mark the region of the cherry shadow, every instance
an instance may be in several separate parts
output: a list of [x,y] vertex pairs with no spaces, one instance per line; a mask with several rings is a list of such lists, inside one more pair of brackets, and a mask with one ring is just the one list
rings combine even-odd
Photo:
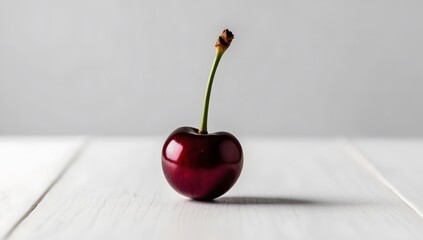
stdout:
[[301,198],[291,197],[283,197],[251,196],[229,196],[227,197],[221,197],[217,199],[210,201],[194,201],[196,202],[208,204],[236,205],[252,205],[256,206],[265,205],[272,205],[287,206],[291,205],[306,206],[347,206],[368,205],[368,202],[349,200],[351,201],[344,201],[324,199]]

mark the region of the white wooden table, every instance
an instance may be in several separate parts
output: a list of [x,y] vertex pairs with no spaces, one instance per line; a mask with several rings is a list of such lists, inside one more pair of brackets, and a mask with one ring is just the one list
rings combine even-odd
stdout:
[[191,201],[177,194],[168,186],[161,172],[160,156],[162,144],[165,138],[123,137],[93,138],[85,137],[0,137],[0,239],[182,239],[419,239],[423,239],[423,139],[268,138],[241,138],[245,155],[244,169],[238,182],[226,195],[210,203]]

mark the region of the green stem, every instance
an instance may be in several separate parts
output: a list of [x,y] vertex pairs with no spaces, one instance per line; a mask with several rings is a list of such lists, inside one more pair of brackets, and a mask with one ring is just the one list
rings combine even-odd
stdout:
[[204,101],[204,106],[201,124],[199,131],[200,134],[207,134],[207,123],[208,115],[209,103],[211,92],[213,82],[215,74],[217,68],[221,58],[224,52],[219,48],[217,48],[215,57],[209,77],[206,91]]

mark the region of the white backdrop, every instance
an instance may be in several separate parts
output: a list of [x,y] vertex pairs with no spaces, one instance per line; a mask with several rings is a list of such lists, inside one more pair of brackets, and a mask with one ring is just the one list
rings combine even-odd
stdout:
[[423,0],[371,0],[343,1],[336,0],[270,1],[216,1],[66,0],[61,1],[33,0],[0,0],[0,134],[167,134],[178,126],[187,125],[198,127],[201,116],[203,97],[209,71],[214,55],[214,45],[216,38],[225,27],[230,29],[236,34],[232,45],[222,60],[218,70],[212,95],[209,117],[209,131],[228,130],[236,134],[255,135],[278,135],[423,136]]

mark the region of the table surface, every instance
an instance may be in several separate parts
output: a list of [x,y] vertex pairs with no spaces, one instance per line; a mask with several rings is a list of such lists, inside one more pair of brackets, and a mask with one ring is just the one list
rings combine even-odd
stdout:
[[240,139],[244,149],[245,158],[243,171],[236,185],[225,195],[212,202],[198,202],[187,199],[174,192],[166,182],[161,171],[160,156],[164,137],[0,137],[0,239],[259,239],[423,239],[423,139],[380,139],[314,138],[248,138]]

